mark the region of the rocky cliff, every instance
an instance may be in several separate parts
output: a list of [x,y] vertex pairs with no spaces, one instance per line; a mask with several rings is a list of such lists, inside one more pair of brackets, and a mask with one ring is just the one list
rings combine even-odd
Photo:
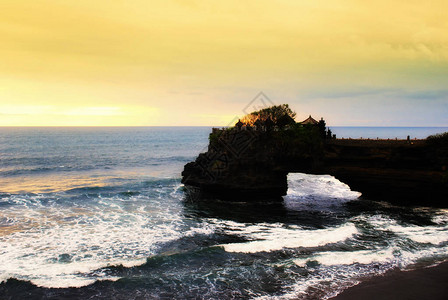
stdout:
[[292,171],[313,174],[330,174],[347,184],[354,190],[361,191],[366,198],[418,204],[433,204],[445,206],[448,198],[448,143],[430,143],[424,140],[415,141],[349,140],[323,139],[317,127],[305,126],[288,130],[270,131],[241,130],[236,128],[228,129],[214,129],[210,136],[208,151],[200,154],[196,160],[186,165],[182,175],[182,181],[191,192],[209,197],[231,200],[257,201],[278,200],[287,193],[287,174]]

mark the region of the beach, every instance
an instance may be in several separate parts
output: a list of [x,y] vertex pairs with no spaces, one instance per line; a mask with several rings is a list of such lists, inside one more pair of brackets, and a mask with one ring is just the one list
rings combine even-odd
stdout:
[[398,271],[396,270],[388,272],[382,276],[375,277],[359,284],[342,292],[342,293],[331,299],[336,300],[367,299],[406,299],[425,300],[423,299],[439,300],[448,299],[448,261],[436,266],[408,271]]

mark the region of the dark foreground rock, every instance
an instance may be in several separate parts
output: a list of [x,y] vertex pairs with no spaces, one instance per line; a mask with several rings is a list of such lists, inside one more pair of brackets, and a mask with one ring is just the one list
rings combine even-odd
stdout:
[[324,140],[316,127],[303,127],[292,130],[270,131],[253,131],[233,129],[214,129],[211,135],[208,151],[200,154],[196,160],[186,165],[182,174],[182,181],[193,195],[206,195],[217,198],[238,201],[280,199],[287,191],[287,174],[291,172],[299,172],[311,174],[331,174],[355,190],[362,192],[364,197],[408,204],[448,206],[448,143],[435,144],[422,140],[413,141],[399,140]]

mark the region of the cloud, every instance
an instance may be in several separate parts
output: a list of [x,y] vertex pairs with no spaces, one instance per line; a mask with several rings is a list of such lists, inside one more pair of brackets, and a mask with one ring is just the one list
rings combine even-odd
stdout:
[[[280,1],[254,0],[203,1],[137,0],[130,1],[84,0],[3,0],[0,12],[0,66],[0,104],[23,105],[42,107],[43,111],[21,109],[41,116],[43,123],[48,115],[45,106],[50,105],[60,114],[89,116],[93,123],[110,123],[113,116],[121,124],[132,122],[132,118],[124,119],[131,113],[121,108],[131,105],[171,111],[177,125],[196,124],[198,118],[203,122],[212,122],[214,112],[230,115],[241,110],[239,103],[249,100],[260,90],[287,95],[300,95],[302,103],[311,105],[322,98],[330,110],[335,100],[354,106],[370,101],[383,106],[386,98],[403,106],[422,100],[438,103],[433,109],[439,112],[446,98],[445,86],[448,73],[448,23],[445,13],[448,9],[446,0],[434,0],[429,3],[401,0],[393,1],[379,0],[374,2],[351,0]],[[132,114],[136,124],[153,124],[135,110]],[[278,102],[299,101],[295,98],[289,97]]]
[[404,93],[407,98],[423,100],[447,100],[446,104],[448,105],[448,89],[443,89],[441,90],[428,90],[412,91],[408,91]]
[[348,98],[357,99],[377,97],[391,98],[392,99],[399,97],[405,99],[428,100],[436,100],[443,99],[448,100],[448,89],[435,89],[417,90],[400,88],[364,87],[342,87],[344,88],[328,89],[324,88],[316,90],[306,91],[300,95],[308,99],[331,99]]

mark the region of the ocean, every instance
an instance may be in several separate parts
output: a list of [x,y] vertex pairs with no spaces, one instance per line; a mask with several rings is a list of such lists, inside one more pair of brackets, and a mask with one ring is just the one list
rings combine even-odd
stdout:
[[[317,176],[297,173],[288,175],[288,193],[280,203],[255,204],[251,202],[191,201],[186,197],[180,175],[184,165],[206,150],[211,127],[41,128],[6,128],[0,128],[0,299],[306,299],[326,299],[363,280],[397,268],[403,270],[421,268],[448,260],[448,209],[425,207],[404,207],[363,198],[361,194],[330,175]],[[332,132],[343,138],[423,138],[428,135],[448,131],[448,128],[398,128],[334,127]]]

